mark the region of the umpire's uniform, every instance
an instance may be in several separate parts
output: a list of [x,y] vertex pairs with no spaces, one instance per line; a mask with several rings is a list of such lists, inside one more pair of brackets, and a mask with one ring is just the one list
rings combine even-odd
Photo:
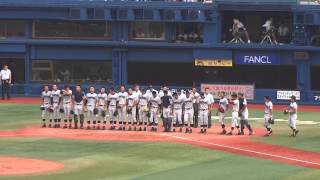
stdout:
[[5,68],[0,71],[1,82],[2,92],[2,98],[4,101],[5,95],[6,93],[7,99],[10,99],[10,89],[11,73],[10,69],[5,69]]

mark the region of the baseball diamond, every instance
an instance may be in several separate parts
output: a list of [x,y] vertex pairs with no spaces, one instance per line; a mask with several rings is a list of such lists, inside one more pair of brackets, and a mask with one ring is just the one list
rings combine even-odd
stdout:
[[320,105],[320,0],[98,0],[0,0],[0,178],[6,180],[30,179],[35,180],[71,180],[133,179],[172,180],[223,180],[227,179],[238,180],[318,180],[320,176]]

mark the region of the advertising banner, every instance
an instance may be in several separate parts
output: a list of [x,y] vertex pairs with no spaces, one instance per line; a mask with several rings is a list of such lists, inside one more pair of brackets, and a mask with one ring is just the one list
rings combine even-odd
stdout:
[[223,91],[225,92],[227,96],[229,96],[233,93],[239,93],[239,92],[243,93],[248,100],[253,100],[254,98],[255,90],[255,86],[253,85],[247,85],[229,84],[201,84],[201,91],[203,91],[207,88],[209,88],[209,90],[215,98],[219,98],[219,92]]
[[236,53],[235,56],[235,60],[236,64],[243,65],[280,65],[280,58],[279,54],[273,53],[248,53],[242,52],[240,53]]
[[277,93],[277,99],[280,100],[289,100],[291,96],[294,96],[292,95],[296,96],[296,100],[300,100],[300,91],[288,91],[278,90]]

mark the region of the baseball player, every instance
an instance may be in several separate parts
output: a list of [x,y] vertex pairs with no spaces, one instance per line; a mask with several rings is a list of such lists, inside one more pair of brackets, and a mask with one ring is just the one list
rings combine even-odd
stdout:
[[200,94],[200,97],[198,101],[199,107],[199,125],[201,126],[201,130],[200,133],[205,133],[207,132],[208,124],[208,116],[210,109],[210,103],[209,99],[205,98],[205,95],[202,91]]
[[93,124],[93,128],[95,128],[96,122],[96,117],[95,117],[97,113],[96,114],[97,108],[96,110],[97,99],[98,101],[97,97],[98,97],[96,93],[95,92],[95,88],[92,86],[90,86],[89,91],[90,92],[86,94],[86,99],[87,115],[88,120],[87,121],[87,129],[88,129],[92,128],[90,126],[91,121]]
[[96,128],[100,129],[101,122],[103,121],[103,124],[102,129],[105,130],[106,128],[107,123],[106,114],[107,106],[106,108],[107,102],[107,95],[105,91],[106,91],[105,87],[103,87],[100,89],[100,93],[98,95],[98,99],[96,107],[98,108],[98,127]]
[[164,131],[165,132],[169,132],[171,131],[172,115],[172,111],[171,107],[173,102],[172,101],[172,97],[168,95],[168,91],[166,90],[163,91],[163,96],[161,98],[161,115],[163,121]]
[[136,119],[136,107],[138,102],[138,98],[137,96],[133,94],[133,92],[132,88],[130,88],[128,89],[127,106],[127,114],[129,129],[127,130],[131,131],[132,129],[132,125],[134,128],[135,131],[136,129],[137,122]]
[[297,120],[298,106],[296,102],[296,96],[291,96],[290,99],[290,103],[289,107],[285,110],[285,114],[289,114],[288,120],[289,126],[292,130],[292,135],[291,133],[290,137],[296,137],[299,132],[299,130],[297,130],[296,124]]
[[239,101],[239,111],[240,121],[241,131],[241,135],[244,135],[244,130],[245,126],[247,127],[249,131],[249,135],[252,135],[253,133],[252,127],[251,126],[248,121],[249,112],[248,111],[247,101],[246,98],[245,98],[243,93],[238,93]]
[[175,129],[176,127],[180,127],[179,130],[181,132],[183,131],[182,126],[182,108],[183,100],[179,98],[178,94],[175,92],[174,94],[173,92],[173,97],[172,101],[173,101],[172,107],[173,117],[173,132],[177,131]]
[[[135,95],[139,100],[140,95],[142,94],[140,90],[140,87],[137,83],[134,87],[133,91],[133,95]],[[137,106],[136,109],[136,120],[139,121],[139,106]]]
[[227,112],[228,108],[228,100],[225,96],[225,92],[219,92],[219,97],[220,97],[218,109],[217,114],[218,117],[219,115],[219,121],[221,125],[222,131],[220,134],[223,135],[227,133],[226,129],[225,128],[225,113]]
[[273,133],[271,125],[271,121],[273,118],[273,103],[271,102],[271,98],[269,96],[265,96],[264,99],[265,103],[264,118],[264,125],[267,130],[267,134],[266,132],[265,136],[269,136]]
[[55,122],[54,128],[60,128],[61,117],[60,110],[61,96],[61,92],[56,84],[54,84],[52,85],[51,98],[51,106],[53,110],[53,114],[54,124]]
[[73,101],[72,106],[73,104],[74,114],[74,128],[77,129],[78,127],[78,117],[80,120],[80,129],[83,129],[84,121],[84,109],[85,93],[81,90],[81,86],[79,85],[77,85],[76,88],[76,90],[72,97]]
[[129,93],[125,92],[125,87],[126,86],[122,85],[120,87],[120,92],[118,94],[119,101],[118,105],[119,117],[119,124],[120,126],[118,130],[125,130],[126,120],[127,122],[126,117],[126,107],[128,94]]
[[46,120],[48,117],[49,121],[49,127],[51,127],[52,119],[52,114],[50,108],[51,95],[51,91],[49,91],[49,86],[47,85],[45,85],[41,94],[42,104],[40,108],[41,110],[41,116],[43,123],[42,128],[46,127]]
[[151,131],[155,131],[156,133],[158,124],[158,119],[159,107],[161,103],[161,100],[159,96],[157,96],[157,92],[155,91],[152,92],[152,96],[149,100],[150,117],[150,122],[152,129],[151,127]]
[[197,90],[194,86],[192,89],[193,102],[194,112],[194,127],[197,128],[198,126],[198,114],[199,110],[198,109],[199,105],[198,102],[200,95],[197,91]]
[[239,112],[239,102],[237,94],[233,94],[232,94],[230,99],[229,97],[229,104],[232,104],[233,108],[232,106],[232,120],[231,131],[226,135],[232,135],[233,133],[234,128],[236,127],[238,129],[238,133],[240,136],[241,132],[240,128],[238,124]]
[[110,130],[114,130],[115,128],[115,126],[117,122],[116,117],[118,114],[117,108],[119,100],[118,94],[115,91],[113,87],[112,87],[109,89],[109,93],[107,99],[107,106],[109,110],[110,123],[111,127],[110,125]]
[[143,130],[146,131],[148,123],[148,115],[149,111],[148,106],[149,98],[150,98],[147,93],[145,93],[144,89],[141,89],[141,93],[142,93],[139,97],[139,119],[139,131],[141,131],[143,126]]
[[211,118],[211,110],[214,103],[214,99],[213,95],[209,92],[209,88],[205,88],[205,93],[204,91],[205,95],[205,98],[207,98],[210,105],[210,111],[208,113],[208,128],[211,128],[211,123],[212,125]]
[[193,106],[193,97],[190,92],[191,91],[186,91],[186,95],[183,99],[183,108],[184,120],[184,124],[186,128],[185,132],[188,133],[192,133],[193,119],[193,115],[194,111]]
[[152,93],[155,91],[158,97],[158,91],[155,89],[154,89],[152,85],[149,85],[149,87],[146,91],[146,93],[150,96],[148,97],[152,97]]
[[[64,127],[62,128],[68,128],[66,127],[72,128],[72,118],[71,114],[72,100],[72,92],[69,87],[70,86],[65,86],[63,91],[62,89],[62,103],[64,111],[63,110],[64,114]],[[67,123],[69,119],[69,126],[67,126]]]

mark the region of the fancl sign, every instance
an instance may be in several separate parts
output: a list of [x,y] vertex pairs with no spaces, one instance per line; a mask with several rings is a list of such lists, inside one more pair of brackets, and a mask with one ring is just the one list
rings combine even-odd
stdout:
[[278,54],[265,54],[247,53],[236,53],[235,58],[236,64],[245,65],[280,65],[280,58]]

